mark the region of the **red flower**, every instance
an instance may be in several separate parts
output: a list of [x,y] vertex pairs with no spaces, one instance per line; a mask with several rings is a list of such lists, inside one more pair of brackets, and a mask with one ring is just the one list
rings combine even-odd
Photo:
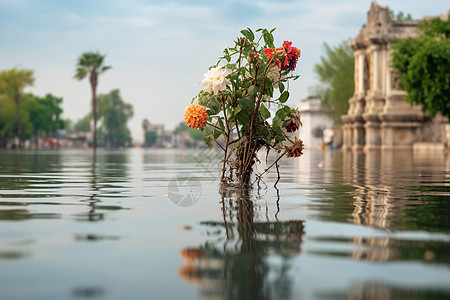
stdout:
[[285,60],[283,65],[286,69],[295,70],[298,59],[300,56],[300,50],[295,47],[291,47],[292,43],[293,42],[285,41],[284,40],[283,47],[286,51],[286,55]]
[[[278,49],[270,48],[266,48],[265,50],[265,54],[269,60],[273,57],[274,53],[279,50],[284,50],[281,48],[276,48]],[[275,59],[277,60],[274,60],[274,64],[276,64],[280,70],[281,68],[281,61],[279,59]]]
[[289,123],[286,127],[287,132],[289,132],[290,133],[295,131],[298,130],[299,126],[296,122],[295,118],[292,118],[291,123]]
[[300,56],[301,51],[295,47],[292,47],[292,42],[286,41],[284,41],[283,46],[276,49],[270,48],[266,48],[265,50],[265,54],[269,60],[271,59],[276,51],[283,51],[283,57],[280,59],[284,62],[282,62],[278,59],[277,59],[273,62],[282,70],[288,70],[292,71],[295,70],[298,59]]

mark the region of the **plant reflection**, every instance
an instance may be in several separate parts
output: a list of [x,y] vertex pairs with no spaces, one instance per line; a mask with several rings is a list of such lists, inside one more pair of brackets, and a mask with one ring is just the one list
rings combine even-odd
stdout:
[[202,222],[208,232],[218,234],[217,238],[210,240],[197,247],[183,248],[180,253],[184,260],[184,264],[178,271],[179,276],[188,282],[199,285],[203,299],[263,299],[267,298],[282,299],[290,297],[292,282],[290,270],[292,257],[299,254],[304,232],[304,222],[299,220],[289,221],[258,221],[257,209],[249,190],[222,188],[221,192],[223,220],[219,222],[213,221]]

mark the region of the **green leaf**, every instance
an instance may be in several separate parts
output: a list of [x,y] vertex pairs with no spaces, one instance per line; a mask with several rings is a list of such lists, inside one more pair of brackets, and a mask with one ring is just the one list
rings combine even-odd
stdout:
[[261,104],[260,108],[260,112],[263,119],[264,120],[268,119],[269,117],[270,119],[270,115],[271,115],[269,110],[263,105],[265,104]]
[[254,35],[250,28],[246,28],[248,29],[241,30],[241,32],[249,41],[253,42],[254,40]]
[[238,100],[238,104],[242,107],[242,111],[253,111],[254,107],[254,100],[253,102],[252,100],[245,98]]
[[210,109],[210,112],[208,113],[211,117],[211,115],[215,115],[219,113],[220,111],[220,105],[216,100],[214,97],[211,97],[209,102],[206,106]]
[[219,117],[218,122],[222,131],[225,131],[225,127],[223,121],[221,117]]
[[215,130],[214,131],[214,138],[215,140],[223,133],[221,131]]
[[289,97],[289,93],[288,91],[284,91],[284,93],[283,91],[279,98],[279,100],[281,103],[285,103],[288,99]]
[[205,134],[204,139],[205,143],[207,144],[210,149],[212,148],[214,139],[213,138],[213,132],[211,132],[211,130],[207,127],[205,127],[207,133]]
[[290,110],[286,110],[284,106],[283,108],[280,108],[276,113],[276,119],[282,121],[285,119],[288,114],[289,114]]
[[281,82],[279,82],[279,89],[280,93],[283,93],[285,89],[285,87],[283,83]]
[[250,120],[249,114],[245,111],[243,110],[236,114],[236,118],[239,123],[240,124],[244,126],[248,124]]
[[256,86],[255,85],[251,85],[248,89],[249,97],[252,98],[256,96],[258,90]]
[[268,46],[270,48],[275,48],[274,44],[274,40],[273,36],[270,32],[265,29],[264,31],[263,29],[263,37],[265,42]]

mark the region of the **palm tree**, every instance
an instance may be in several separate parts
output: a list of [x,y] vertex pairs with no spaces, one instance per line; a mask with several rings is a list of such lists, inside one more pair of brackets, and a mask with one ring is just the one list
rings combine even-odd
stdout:
[[20,151],[21,145],[21,131],[20,108],[21,98],[25,87],[33,85],[34,81],[33,70],[19,69],[13,68],[13,69],[0,72],[0,91],[14,99],[16,106],[16,125],[18,141],[17,150]]
[[90,82],[92,95],[92,110],[94,123],[93,126],[93,148],[95,153],[97,145],[97,100],[96,91],[98,83],[98,76],[106,71],[112,67],[103,65],[104,59],[106,55],[103,55],[98,52],[86,52],[82,53],[78,60],[76,71],[74,78],[80,80],[84,79],[88,74]]

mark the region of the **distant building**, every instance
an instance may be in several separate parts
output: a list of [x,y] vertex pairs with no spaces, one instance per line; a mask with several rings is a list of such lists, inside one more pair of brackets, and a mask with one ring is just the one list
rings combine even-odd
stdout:
[[302,125],[299,129],[299,137],[304,143],[306,149],[316,149],[323,148],[324,144],[329,144],[331,140],[329,135],[332,130],[334,123],[332,119],[321,107],[321,100],[316,98],[311,98],[301,101],[297,106],[298,111],[299,109]]
[[148,146],[152,146],[169,148],[174,147],[175,140],[173,132],[165,130],[165,128],[164,124],[156,124],[148,122],[144,125],[143,129],[144,141],[146,141],[146,134],[153,131],[155,140],[152,140]]

